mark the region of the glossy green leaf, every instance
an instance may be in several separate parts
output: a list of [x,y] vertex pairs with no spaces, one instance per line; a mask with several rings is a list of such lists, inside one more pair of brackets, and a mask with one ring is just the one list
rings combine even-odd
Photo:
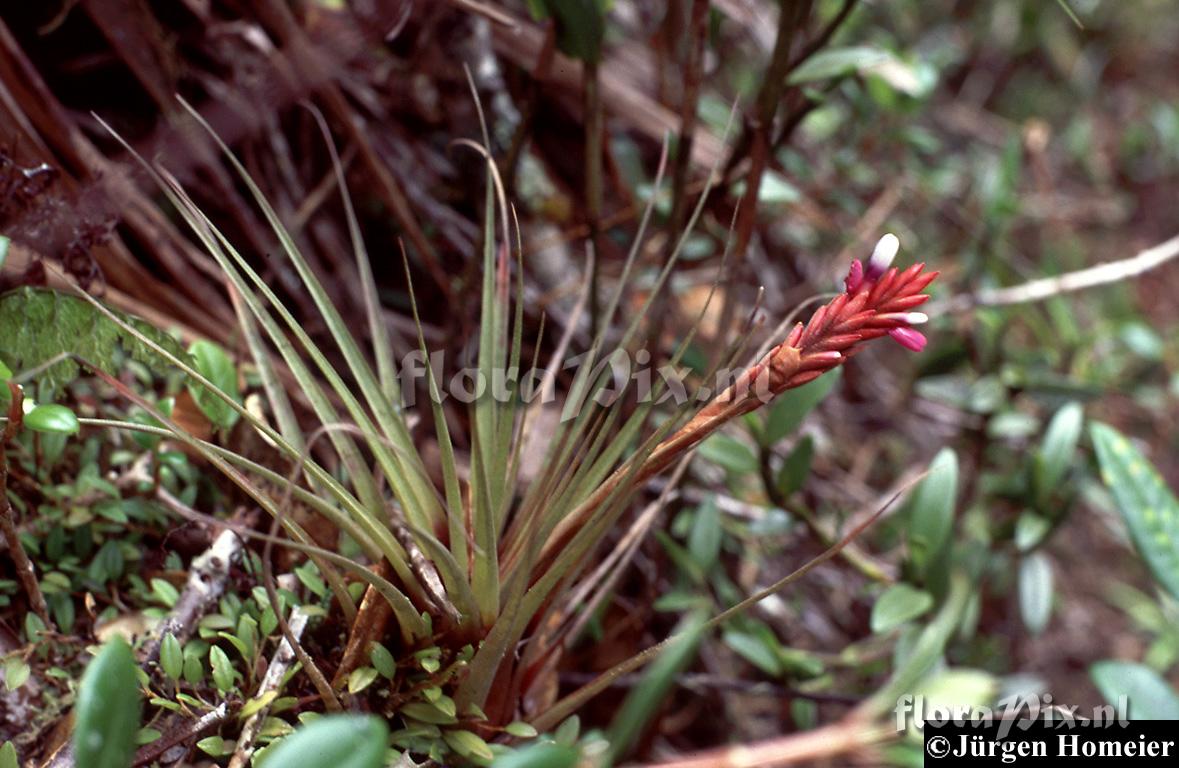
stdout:
[[872,632],[877,633],[886,632],[918,617],[926,612],[933,606],[934,600],[930,594],[905,583],[899,583],[892,586],[882,593],[873,606],[870,622]]
[[236,676],[228,655],[219,646],[211,646],[209,652],[209,659],[215,684],[220,691],[225,692],[230,691],[234,686]]
[[297,730],[268,751],[260,762],[263,767],[276,768],[381,768],[385,765],[388,729],[384,721],[376,716],[330,715],[319,718]]
[[349,693],[354,694],[360,693],[367,688],[376,680],[379,675],[378,671],[374,667],[366,666],[362,666],[357,668],[350,673],[347,680],[347,688]]
[[369,646],[369,656],[373,666],[382,676],[390,679],[394,677],[396,673],[396,661],[388,649],[382,644],[374,642]]
[[1156,672],[1147,666],[1132,662],[1108,660],[1095,663],[1090,669],[1091,679],[1108,703],[1116,707],[1126,706],[1126,717],[1135,720],[1179,720],[1179,694]]
[[184,657],[181,645],[175,636],[171,633],[166,633],[160,642],[159,657],[160,666],[168,678],[175,681],[180,679],[183,672]]
[[518,738],[535,738],[538,734],[537,730],[527,722],[521,721],[515,721],[504,727],[505,732]]
[[1057,411],[1050,422],[1034,461],[1033,475],[1038,498],[1042,500],[1052,493],[1074,460],[1083,425],[1084,415],[1081,405],[1076,402],[1070,402]]
[[490,760],[494,758],[494,754],[485,741],[473,732],[463,729],[443,731],[443,739],[452,750],[463,757],[472,758],[480,758],[484,760]]
[[130,647],[121,639],[117,638],[107,643],[86,669],[80,684],[75,712],[76,723],[73,738],[76,765],[91,768],[129,768],[135,752],[141,708],[137,666]]
[[[232,359],[224,349],[211,341],[197,340],[189,347],[188,352],[193,360],[193,367],[220,390],[240,402],[240,391],[238,385],[237,372]],[[211,423],[225,430],[233,426],[239,418],[239,414],[230,406],[211,392],[204,386],[196,382],[190,382],[187,388],[202,412]]]
[[78,433],[80,425],[77,417],[71,409],[58,404],[41,404],[33,407],[24,417],[23,422],[25,427],[37,432],[68,435]]
[[1158,582],[1174,597],[1179,598],[1179,502],[1166,486],[1158,472],[1142,454],[1123,436],[1111,427],[1095,422],[1089,430],[1095,447],[1103,481],[1114,497],[1136,548]]
[[534,745],[497,757],[492,763],[492,768],[575,768],[580,758],[580,753],[577,747],[549,742]]
[[1039,551],[1024,558],[1020,566],[1018,587],[1021,616],[1025,625],[1032,634],[1039,634],[1047,626],[1051,613],[1054,586],[1052,569],[1047,557]]
[[772,445],[796,431],[806,417],[831,391],[840,380],[841,370],[837,368],[800,387],[788,390],[778,397],[771,407],[763,435],[764,445]]
[[909,502],[910,517],[908,541],[913,562],[923,573],[930,563],[935,560],[942,548],[947,545],[953,527],[958,478],[958,464],[956,454],[950,449],[941,449],[930,465],[929,473],[913,492]]

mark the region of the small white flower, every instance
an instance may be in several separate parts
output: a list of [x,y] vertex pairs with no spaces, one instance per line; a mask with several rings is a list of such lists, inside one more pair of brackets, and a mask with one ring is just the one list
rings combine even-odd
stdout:
[[888,233],[879,240],[874,249],[867,266],[867,277],[874,280],[885,273],[898,253],[899,247],[899,240],[894,234]]
[[917,312],[910,312],[905,314],[905,321],[910,325],[919,325],[927,323],[929,319],[925,313]]

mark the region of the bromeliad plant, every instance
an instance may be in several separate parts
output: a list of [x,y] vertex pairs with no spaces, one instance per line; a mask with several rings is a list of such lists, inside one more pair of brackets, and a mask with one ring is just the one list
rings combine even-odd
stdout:
[[[654,427],[649,424],[662,387],[626,412],[619,397],[599,403],[609,371],[602,371],[606,335],[642,244],[652,210],[646,210],[620,280],[564,402],[564,417],[550,437],[542,468],[525,487],[519,482],[521,458],[539,402],[526,403],[519,381],[524,328],[522,303],[512,298],[509,211],[496,189],[495,169],[488,163],[477,374],[484,383],[507,380],[509,398],[478,397],[471,407],[470,465],[460,468],[432,369],[425,371],[442,471],[441,489],[432,480],[406,419],[389,336],[381,317],[373,273],[333,149],[372,342],[367,356],[276,214],[227,147],[220,146],[251,192],[324,321],[345,367],[339,371],[248,261],[199,209],[166,170],[143,163],[223,272],[276,426],[243,406],[185,360],[96,303],[113,322],[174,364],[260,434],[276,453],[269,467],[190,435],[144,401],[162,427],[89,419],[90,425],[155,431],[191,446],[243,490],[285,530],[288,546],[306,552],[319,566],[352,630],[332,686],[306,655],[301,660],[329,709],[339,707],[337,685],[379,648],[418,662],[397,665],[390,678],[392,708],[410,725],[398,745],[427,752],[441,734],[453,752],[476,758],[484,751],[463,735],[474,729],[490,735],[520,715],[527,693],[551,670],[573,623],[572,594],[585,595],[604,574],[584,568],[644,481],[667,468],[720,426],[843,363],[867,341],[887,334],[917,351],[925,340],[913,327],[926,319],[912,310],[928,298],[922,292],[935,276],[919,264],[902,271],[889,267],[899,245],[892,234],[882,239],[866,266],[854,261],[841,294],[817,312],[697,413],[681,405]],[[315,546],[287,509],[293,502],[320,513],[360,546],[372,569]],[[314,438],[303,432],[274,358],[276,352],[319,424]],[[619,350],[632,343],[643,319],[640,311],[620,336]],[[341,570],[369,585],[357,605]],[[662,287],[679,254],[678,247],[656,281]],[[330,444],[330,462],[314,444],[320,435]],[[691,340],[689,336],[671,356],[675,366]],[[569,699],[548,711],[570,711],[576,702]],[[515,264],[518,287],[523,264]]]

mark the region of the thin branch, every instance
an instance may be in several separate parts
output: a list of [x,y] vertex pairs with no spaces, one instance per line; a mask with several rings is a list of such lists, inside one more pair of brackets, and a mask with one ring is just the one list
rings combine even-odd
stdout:
[[[229,768],[243,768],[254,753],[254,744],[269,711],[268,705],[250,716],[244,724],[233,755],[229,763]],[[256,697],[278,690],[295,657],[294,649],[288,641],[284,638],[273,656],[257,692]],[[292,608],[288,624],[292,634],[296,640],[300,639],[310,616],[298,605]]]
[[1037,279],[1020,285],[1001,288],[986,288],[970,293],[961,294],[932,305],[928,312],[935,314],[947,312],[965,312],[980,307],[1006,306],[1044,300],[1060,295],[1118,282],[1139,276],[1166,263],[1179,255],[1179,234],[1168,240],[1138,253],[1132,257],[1102,264],[1057,276]]
[[18,577],[25,591],[32,609],[49,628],[53,626],[44,597],[39,586],[34,567],[21,543],[13,509],[7,497],[7,482],[8,470],[6,452],[7,446],[21,428],[23,395],[21,388],[11,381],[6,382],[10,395],[10,401],[7,421],[0,437],[0,530],[6,543]]
[[855,717],[849,717],[837,723],[808,731],[749,744],[724,747],[698,753],[689,757],[653,764],[647,768],[766,768],[804,763],[826,762],[838,757],[862,752],[896,736],[895,730]]

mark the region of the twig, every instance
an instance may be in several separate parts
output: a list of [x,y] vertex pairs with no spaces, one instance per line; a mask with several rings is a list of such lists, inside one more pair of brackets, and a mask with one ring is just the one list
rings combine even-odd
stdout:
[[767,740],[747,745],[736,745],[697,753],[689,757],[653,764],[648,768],[755,768],[766,768],[796,764],[828,761],[839,756],[857,753],[873,747],[896,735],[894,730],[856,717],[849,717],[837,723],[801,733]]
[[[148,662],[157,660],[162,639],[169,633],[182,642],[191,634],[198,620],[224,592],[229,580],[229,572],[232,562],[239,557],[243,547],[241,538],[227,527],[218,534],[209,548],[191,562],[186,585],[169,615],[159,626],[151,642],[145,649],[144,659]],[[156,488],[156,498],[175,512],[186,505],[163,488]]]
[[0,439],[0,526],[19,579],[25,591],[32,609],[49,628],[53,626],[44,597],[39,586],[34,567],[23,547],[16,524],[15,515],[7,495],[7,481],[8,471],[6,451],[7,445],[22,427],[23,390],[11,381],[7,381],[10,397],[8,417]]
[[193,740],[218,725],[228,717],[229,711],[227,702],[222,703],[201,717],[159,740],[142,748],[137,754],[132,764],[133,768],[150,764],[161,758],[167,751],[179,745]]
[[[249,717],[244,724],[233,755],[229,763],[229,768],[243,768],[254,752],[254,743],[269,711],[268,705]],[[258,689],[257,696],[261,696],[273,691],[277,691],[284,677],[295,658],[294,648],[284,638],[274,654]],[[296,640],[300,639],[308,621],[308,614],[298,605],[292,608],[288,624],[292,634]]]
[[1140,252],[1132,257],[1102,264],[1057,276],[1037,279],[1019,285],[1002,288],[981,289],[975,292],[960,294],[944,301],[933,303],[928,311],[934,314],[969,311],[979,307],[1007,306],[1044,300],[1055,296],[1113,283],[1139,276],[1166,263],[1179,255],[1179,234],[1170,239]]

